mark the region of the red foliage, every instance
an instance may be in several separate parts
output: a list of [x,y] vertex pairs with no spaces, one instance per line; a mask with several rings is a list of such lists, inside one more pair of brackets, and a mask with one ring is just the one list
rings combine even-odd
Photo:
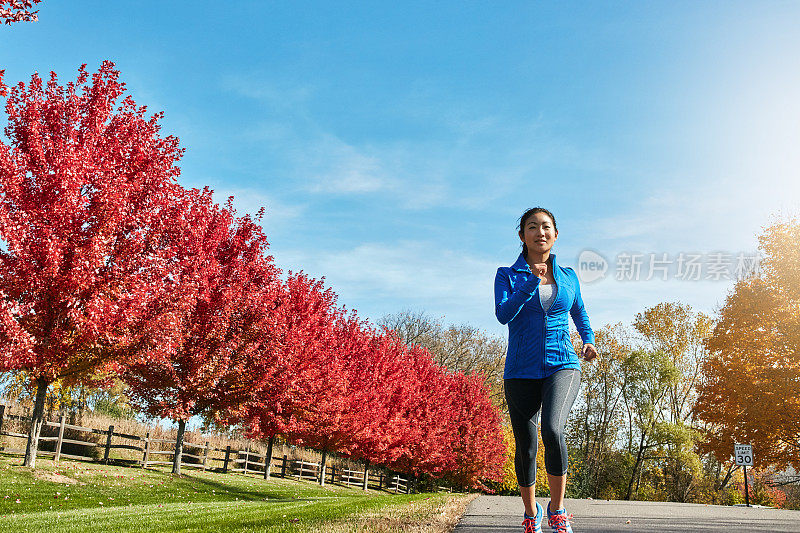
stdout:
[[134,333],[144,324],[162,321],[154,306],[168,284],[175,244],[165,236],[175,217],[181,190],[176,181],[179,171],[175,164],[182,154],[176,137],[159,135],[161,113],[146,118],[144,107],[137,107],[129,95],[116,105],[125,90],[112,63],[106,61],[90,81],[84,65],[79,69],[78,80],[61,87],[54,72],[45,86],[36,73],[27,86],[22,82],[10,89],[5,107],[9,120],[5,133],[11,144],[0,143],[0,237],[6,246],[0,252],[0,370],[23,369],[34,378],[80,380],[103,368],[124,364],[126,357],[133,356],[143,340]]
[[[318,324],[320,335],[313,336],[314,329],[297,329],[305,320],[291,321],[294,328],[287,338],[302,331],[307,340],[303,354],[294,353],[306,364],[293,373],[295,387],[290,395],[284,394],[282,401],[271,401],[262,392],[247,414],[251,436],[264,438],[280,433],[292,442],[387,466],[397,471],[417,476],[424,474],[446,478],[465,487],[485,488],[480,481],[501,477],[504,454],[499,415],[489,401],[488,392],[481,377],[450,373],[435,365],[429,352],[417,346],[407,346],[389,332],[377,332],[353,313],[334,313],[333,300],[328,300]],[[294,281],[312,294],[313,288],[303,276]],[[314,316],[311,306],[303,315],[293,312],[289,316]],[[332,330],[324,320],[336,317]]]
[[261,386],[250,386],[252,393],[251,399],[242,411],[221,413],[220,418],[230,423],[242,423],[250,436],[265,438],[292,433],[298,424],[298,420],[313,401],[309,391],[316,390],[314,383],[326,379],[326,367],[336,313],[336,296],[332,290],[324,288],[322,281],[311,279],[303,273],[290,273],[287,279],[278,309],[274,335],[275,343],[272,351],[261,355],[270,363],[261,367],[268,375],[268,380],[253,374],[249,379]]
[[41,2],[41,0],[0,0],[0,19],[7,25],[15,22],[28,21],[34,21],[38,20],[38,11],[33,11],[33,6]]
[[170,314],[177,333],[168,343],[160,343],[127,366],[122,376],[129,386],[132,400],[151,415],[183,421],[197,414],[238,408],[260,384],[256,381],[268,379],[270,367],[264,355],[270,352],[276,327],[275,311],[280,293],[278,273],[270,257],[265,255],[266,238],[258,225],[248,217],[235,218],[230,202],[224,210],[211,203],[211,190],[187,192],[187,229],[181,233],[183,245],[177,257],[182,266],[174,280],[172,299],[184,302]]
[[362,387],[357,380],[357,367],[370,356],[368,341],[369,332],[366,324],[362,324],[354,313],[347,314],[337,309],[334,313],[329,334],[321,337],[320,341],[328,341],[327,345],[318,344],[318,348],[305,356],[318,358],[314,363],[307,366],[305,372],[297,376],[301,383],[300,398],[292,414],[295,422],[292,428],[285,434],[289,439],[313,448],[324,450],[334,450],[343,455],[350,455],[358,442],[360,433],[369,421],[371,404],[363,402],[361,397]]
[[350,372],[352,401],[354,407],[361,411],[360,415],[354,411],[351,416],[350,425],[358,438],[347,454],[353,457],[368,460],[374,463],[388,465],[399,458],[405,451],[410,437],[408,433],[408,419],[402,415],[405,409],[404,396],[408,373],[402,362],[401,356],[407,348],[397,338],[385,332],[377,332],[370,329],[363,338],[361,349],[353,359]]
[[452,420],[453,425],[449,429],[450,445],[456,457],[456,466],[448,476],[457,484],[484,490],[488,490],[480,480],[490,480],[499,481],[502,477],[506,451],[502,438],[498,438],[502,433],[500,415],[490,401],[488,388],[483,377],[479,375],[466,376],[456,373],[452,378],[451,387],[451,409],[456,413]]

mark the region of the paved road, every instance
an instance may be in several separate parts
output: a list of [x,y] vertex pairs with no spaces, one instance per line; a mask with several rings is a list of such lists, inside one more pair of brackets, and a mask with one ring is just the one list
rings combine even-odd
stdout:
[[[787,532],[800,533],[800,511],[693,504],[591,500],[566,500],[565,505],[568,511],[574,515],[572,525],[575,533],[604,532],[649,533],[712,531],[731,533],[754,532]],[[521,498],[506,496],[480,496],[470,503],[453,533],[522,533],[521,525],[523,510]],[[548,499],[537,499],[546,508]],[[544,520],[543,532],[551,531]]]

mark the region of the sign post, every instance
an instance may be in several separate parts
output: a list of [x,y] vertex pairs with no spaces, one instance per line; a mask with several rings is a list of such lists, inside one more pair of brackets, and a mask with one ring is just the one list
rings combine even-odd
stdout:
[[750,507],[749,500],[749,490],[747,474],[747,466],[752,466],[753,462],[752,445],[734,444],[735,464],[743,467],[744,478],[745,482],[745,494],[746,506]]

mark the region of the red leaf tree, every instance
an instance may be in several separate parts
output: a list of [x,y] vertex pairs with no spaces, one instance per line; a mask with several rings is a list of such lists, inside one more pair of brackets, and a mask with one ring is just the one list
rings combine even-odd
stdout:
[[172,241],[163,237],[179,211],[176,161],[183,155],[176,137],[159,135],[161,113],[147,117],[145,107],[137,107],[129,95],[117,104],[125,89],[112,63],[106,61],[91,79],[82,65],[77,80],[61,87],[54,72],[46,84],[34,73],[28,86],[21,82],[9,90],[0,84],[0,90],[7,95],[5,132],[10,144],[0,143],[0,237],[4,245],[0,250],[0,370],[25,370],[36,386],[36,400],[24,464],[33,466],[47,386],[55,380],[82,381],[135,355],[144,342],[133,333],[143,324],[160,320],[157,310],[166,311],[162,301],[154,308],[168,279]]
[[450,393],[451,403],[449,409],[451,413],[449,432],[450,442],[447,447],[454,452],[455,464],[450,467],[447,477],[457,485],[483,490],[488,490],[482,481],[487,480],[499,481],[502,477],[506,451],[502,436],[501,416],[491,402],[489,390],[482,375],[466,375],[459,373],[452,376],[450,383]]
[[499,415],[492,405],[482,377],[451,373],[435,364],[430,353],[420,346],[406,346],[390,332],[385,332],[361,367],[361,377],[353,380],[363,384],[358,403],[366,414],[362,431],[354,433],[359,441],[353,454],[417,477],[446,478],[459,485],[483,489],[481,480],[499,477],[504,453]]
[[317,399],[311,391],[318,390],[318,384],[325,380],[336,386],[332,379],[326,378],[337,312],[335,293],[329,288],[325,288],[322,280],[315,280],[302,273],[290,273],[285,283],[280,305],[277,309],[278,317],[272,350],[260,354],[266,363],[256,371],[265,374],[258,377],[255,372],[249,377],[248,386],[254,393],[243,409],[236,411],[228,409],[220,418],[230,425],[240,424],[249,436],[268,440],[268,453],[271,454],[276,435],[294,435],[298,444],[304,444],[299,429],[310,417],[309,413]]
[[132,401],[151,415],[175,420],[178,424],[176,451],[173,458],[173,473],[180,474],[182,448],[186,423],[192,416],[217,412],[227,409],[236,410],[270,377],[272,368],[270,356],[276,329],[276,310],[280,293],[278,274],[270,256],[265,255],[267,240],[259,226],[248,216],[236,219],[230,201],[224,210],[211,203],[211,191],[194,191],[190,228],[180,254],[188,263],[181,270],[182,279],[176,280],[175,287],[196,286],[190,303],[172,315],[179,331],[168,348],[156,347],[125,368],[122,378],[129,385]]
[[448,386],[442,369],[436,366],[430,353],[419,345],[407,346],[401,356],[400,362],[405,376],[397,384],[399,390],[395,390],[392,395],[395,399],[396,422],[403,427],[403,440],[402,453],[389,465],[395,470],[417,476],[424,472],[440,477],[447,468],[453,466],[452,450],[448,448],[449,419],[453,414],[447,408],[450,402]]
[[372,342],[375,333],[370,326],[353,312],[341,310],[335,320],[329,346],[314,353],[321,358],[303,375],[302,399],[297,405],[303,407],[294,411],[296,423],[286,435],[288,439],[322,451],[320,483],[324,484],[326,459],[328,452],[335,452],[345,456],[355,456],[362,441],[370,435],[379,419],[381,404],[376,396],[382,393],[384,388],[372,380],[374,346]]
[[369,358],[364,360],[356,372],[354,379],[361,384],[360,401],[370,416],[361,432],[358,444],[352,455],[377,464],[388,465],[395,463],[399,458],[408,453],[408,448],[416,437],[412,430],[415,422],[408,417],[408,403],[412,400],[408,393],[415,380],[409,380],[409,369],[404,359],[407,347],[394,333],[384,330],[372,338]]

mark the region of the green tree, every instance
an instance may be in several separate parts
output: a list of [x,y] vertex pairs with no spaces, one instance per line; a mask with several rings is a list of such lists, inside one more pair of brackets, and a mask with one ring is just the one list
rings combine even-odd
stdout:
[[[606,488],[602,480],[610,479],[609,472],[617,467],[618,459],[617,440],[625,422],[622,406],[622,395],[627,385],[626,379],[631,376],[622,369],[631,352],[629,334],[620,323],[615,325],[609,325],[595,331],[595,346],[601,355],[591,363],[582,365],[581,388],[580,396],[570,418],[570,437],[581,469],[574,472],[575,495],[596,497],[616,495],[616,491]],[[580,337],[574,331],[572,341],[576,348],[581,346]]]
[[697,397],[697,387],[700,376],[700,368],[706,355],[705,340],[712,332],[713,319],[702,312],[694,312],[689,305],[671,302],[664,302],[645,310],[637,315],[633,325],[641,337],[645,347],[665,354],[677,370],[677,378],[668,385],[663,415],[664,429],[674,436],[666,442],[662,464],[665,493],[663,497],[671,501],[691,501],[702,474],[701,460],[696,451],[696,444],[700,434],[694,429],[693,406]]
[[664,413],[669,401],[669,392],[681,376],[671,358],[662,351],[636,350],[631,353],[621,367],[625,373],[626,386],[622,395],[630,426],[629,439],[630,451],[635,457],[631,470],[625,498],[631,499],[635,489],[638,493],[642,466],[650,451],[667,445],[673,436],[673,425],[664,420]]

